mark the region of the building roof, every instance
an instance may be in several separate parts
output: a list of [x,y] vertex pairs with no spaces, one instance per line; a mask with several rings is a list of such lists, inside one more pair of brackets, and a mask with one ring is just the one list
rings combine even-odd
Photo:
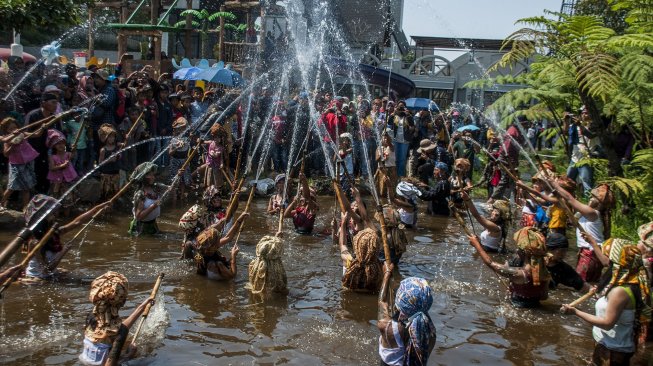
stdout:
[[487,39],[467,38],[437,37],[419,36],[411,36],[411,38],[415,43],[417,47],[437,48],[460,49],[495,50],[501,50],[504,40]]

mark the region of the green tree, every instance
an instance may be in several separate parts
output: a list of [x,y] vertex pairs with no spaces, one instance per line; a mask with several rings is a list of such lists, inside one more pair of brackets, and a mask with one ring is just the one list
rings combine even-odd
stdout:
[[[586,159],[578,164],[590,164],[596,168],[598,180],[611,184],[621,195],[624,202],[637,202],[653,198],[653,176],[648,169],[653,165],[653,107],[650,102],[653,97],[653,8],[648,0],[608,0],[611,11],[623,14],[625,26],[620,32],[606,25],[604,16],[590,15],[567,16],[549,12],[549,16],[527,18],[520,21],[525,27],[515,32],[505,40],[504,47],[509,50],[490,71],[515,65],[528,59],[529,71],[517,77],[500,77],[472,82],[468,86],[478,88],[507,83],[520,83],[526,87],[506,93],[491,106],[507,122],[520,114],[532,118],[545,118],[555,121],[559,135],[564,138],[566,130],[561,117],[566,109],[577,110],[582,104],[587,107],[592,120],[588,129],[599,139],[605,155],[602,159]],[[624,165],[618,152],[617,136],[625,128],[635,137],[637,150],[631,164]],[[638,208],[637,218],[650,220],[653,209],[646,205]]]
[[[201,45],[201,58],[208,58],[209,51],[208,46],[209,32],[214,31],[212,27],[218,19],[223,18],[227,23],[235,20],[236,16],[230,12],[220,12],[210,13],[205,9],[199,10],[189,10],[191,9],[181,12],[181,16],[191,15],[193,18],[192,25],[200,35]],[[186,20],[176,23],[174,26],[178,28],[186,28]]]
[[2,0],[0,3],[0,31],[5,32],[10,32],[14,29],[20,33],[23,29],[30,28],[39,28],[42,32],[46,33],[51,29],[56,29],[62,26],[68,27],[80,24],[88,6],[93,0],[50,0],[44,1],[40,0]]

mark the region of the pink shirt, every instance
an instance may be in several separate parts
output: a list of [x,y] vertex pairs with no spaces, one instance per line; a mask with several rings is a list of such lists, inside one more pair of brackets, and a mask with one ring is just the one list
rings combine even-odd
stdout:
[[[207,163],[211,168],[218,169],[222,167],[222,162],[224,151],[224,147],[218,144],[214,141],[212,141],[208,149],[207,159]],[[211,155],[216,155],[214,156]]]
[[[75,170],[73,165],[71,161],[65,169],[55,170],[56,171],[50,170],[47,176],[48,180],[59,183],[64,182],[69,183],[76,179],[78,175]],[[53,161],[55,165],[60,165],[67,161],[71,160],[71,155],[68,151],[63,158],[58,155],[54,154],[51,156]]]
[[26,164],[36,159],[40,155],[33,148],[26,139],[20,143],[12,147],[9,151],[8,160],[10,164],[17,165]]

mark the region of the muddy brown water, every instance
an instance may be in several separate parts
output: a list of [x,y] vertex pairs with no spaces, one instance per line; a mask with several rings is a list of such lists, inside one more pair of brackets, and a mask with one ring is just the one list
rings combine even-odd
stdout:
[[[130,214],[116,212],[91,226],[81,246],[70,251],[60,267],[70,272],[59,282],[37,285],[13,285],[0,301],[0,363],[9,365],[76,364],[81,349],[85,316],[93,309],[88,300],[90,280],[110,269],[126,274],[130,282],[130,295],[123,314],[127,314],[147,296],[158,272],[166,272],[163,287],[167,320],[158,337],[148,336],[143,347],[148,354],[128,363],[134,365],[278,365],[378,365],[377,301],[375,296],[355,294],[342,290],[340,281],[342,269],[338,253],[328,236],[299,236],[286,228],[285,265],[290,293],[287,297],[257,304],[244,287],[247,281],[247,264],[254,258],[255,243],[262,235],[272,232],[277,222],[262,213],[268,201],[261,199],[254,202],[255,209],[242,233],[238,263],[238,276],[234,282],[218,282],[196,275],[192,264],[178,260],[182,234],[175,228],[184,208],[165,207],[159,224],[164,233],[158,237],[132,239],[126,234]],[[540,309],[526,310],[513,308],[508,301],[505,289],[474,254],[454,219],[428,217],[420,214],[418,228],[408,232],[410,244],[400,266],[401,277],[420,276],[429,280],[434,290],[434,301],[430,313],[439,334],[428,365],[584,365],[593,348],[590,326],[573,317],[558,314],[559,305],[579,296],[569,289],[556,289]],[[320,201],[324,209],[316,227],[327,228],[334,199],[326,197]],[[13,236],[5,229],[0,235],[0,242],[7,242]],[[569,262],[573,263],[573,253],[569,253]],[[591,303],[581,308],[590,309]]]

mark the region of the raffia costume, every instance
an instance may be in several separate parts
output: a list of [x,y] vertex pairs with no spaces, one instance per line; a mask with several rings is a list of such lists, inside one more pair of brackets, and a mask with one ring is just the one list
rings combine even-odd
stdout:
[[361,290],[376,292],[378,291],[382,280],[382,268],[378,256],[380,244],[380,239],[374,230],[367,228],[357,233],[353,239],[353,248],[355,256],[348,260],[347,259],[346,268],[342,281],[343,286],[354,291]]
[[109,355],[113,343],[120,334],[126,336],[128,329],[122,325],[122,320],[119,314],[119,310],[124,306],[128,295],[128,281],[121,273],[110,271],[95,279],[92,283],[89,299],[94,305],[92,312],[88,317],[84,335],[84,349],[79,358],[83,364],[92,365],[102,365]]
[[278,293],[287,294],[287,276],[281,259],[283,255],[283,242],[281,238],[267,235],[263,237],[256,246],[256,258],[249,263],[249,283],[245,286],[255,295],[270,297],[274,292]]

